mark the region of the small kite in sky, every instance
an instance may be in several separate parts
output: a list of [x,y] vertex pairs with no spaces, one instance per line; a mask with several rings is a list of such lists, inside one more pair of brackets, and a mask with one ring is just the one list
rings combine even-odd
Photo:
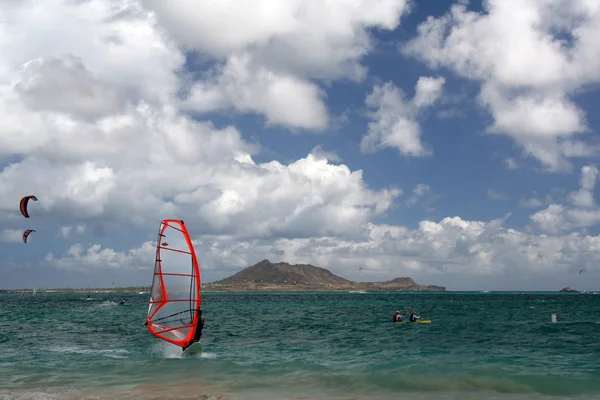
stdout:
[[27,243],[28,235],[29,237],[30,233],[35,232],[37,231],[33,230],[29,229],[31,230],[26,230],[23,234],[23,242],[26,243]]
[[22,198],[20,202],[20,210],[22,214],[25,218],[30,218],[27,208],[29,200],[38,201],[37,197],[33,195],[29,195]]

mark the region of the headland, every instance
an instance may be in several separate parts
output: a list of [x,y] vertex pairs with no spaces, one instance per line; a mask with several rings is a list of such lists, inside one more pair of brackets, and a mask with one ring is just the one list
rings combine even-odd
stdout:
[[215,282],[203,284],[203,290],[208,291],[238,292],[307,291],[364,291],[373,292],[406,291],[446,291],[445,286],[425,285],[417,284],[411,277],[399,277],[388,281],[378,282],[357,282],[348,280],[332,273],[327,269],[307,264],[300,264],[292,265],[286,262],[273,263],[268,260],[264,260],[227,278]]

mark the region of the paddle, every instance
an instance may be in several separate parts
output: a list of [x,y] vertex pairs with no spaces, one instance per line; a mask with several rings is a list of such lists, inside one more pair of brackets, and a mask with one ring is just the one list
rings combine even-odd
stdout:
[[[422,316],[426,314],[430,311],[432,307],[430,307],[426,310],[421,312],[420,315],[421,316]],[[413,312],[413,310],[412,309],[408,309],[406,313],[404,314],[405,316]]]
[[[413,312],[413,310],[412,309],[408,309],[404,315],[407,315]],[[421,314],[422,315],[428,312],[429,311],[425,311],[421,312]]]
[[430,312],[431,310],[432,312],[433,307],[431,306],[429,307],[425,310],[421,312],[421,315],[424,315]]

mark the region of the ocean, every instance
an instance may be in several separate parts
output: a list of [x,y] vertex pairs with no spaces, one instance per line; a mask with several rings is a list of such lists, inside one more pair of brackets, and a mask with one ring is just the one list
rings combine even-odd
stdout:
[[[495,399],[499,400],[552,399],[600,399],[600,295],[561,293],[247,293],[203,293],[202,301],[204,313],[203,353],[197,357],[181,358],[181,349],[151,336],[144,326],[149,294],[90,293],[93,301],[86,301],[87,294],[0,294],[0,399],[341,399]],[[404,312],[409,307],[425,313],[431,324],[394,324],[391,315],[397,310]],[[557,313],[557,323],[551,323],[552,313]],[[117,304],[123,296],[126,305]]]

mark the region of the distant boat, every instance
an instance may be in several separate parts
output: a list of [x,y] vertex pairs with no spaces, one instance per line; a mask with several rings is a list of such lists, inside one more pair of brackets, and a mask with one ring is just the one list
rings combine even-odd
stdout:
[[357,291],[349,291],[349,293],[353,293],[366,294],[367,292],[363,290],[359,290]]
[[34,288],[33,291],[32,295],[33,294],[35,297],[37,290],[36,292],[36,288]]

